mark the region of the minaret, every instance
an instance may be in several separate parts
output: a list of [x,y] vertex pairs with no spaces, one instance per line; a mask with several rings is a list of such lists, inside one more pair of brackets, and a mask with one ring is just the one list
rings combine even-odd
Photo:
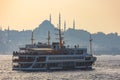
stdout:
[[31,41],[32,46],[34,43],[34,35],[32,30]]
[[61,14],[59,12],[59,29],[61,29]]
[[75,29],[75,20],[73,20],[73,29]]
[[64,21],[64,33],[66,30],[66,21]]
[[2,32],[2,27],[0,25],[0,29]]
[[49,20],[51,24],[51,15],[50,13]]
[[10,30],[8,25],[8,32]]

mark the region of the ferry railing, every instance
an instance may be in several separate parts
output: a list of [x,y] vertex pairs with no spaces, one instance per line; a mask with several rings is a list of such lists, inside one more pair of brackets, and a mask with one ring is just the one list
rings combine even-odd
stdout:
[[13,68],[19,68],[19,65],[13,65]]
[[33,62],[35,60],[31,59],[13,59],[13,62]]
[[71,46],[67,46],[65,47],[69,49],[80,48],[87,48],[87,46],[81,46],[77,45],[73,45]]

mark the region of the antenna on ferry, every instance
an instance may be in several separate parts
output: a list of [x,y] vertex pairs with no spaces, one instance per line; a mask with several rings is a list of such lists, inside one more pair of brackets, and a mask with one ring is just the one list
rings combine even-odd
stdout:
[[89,38],[90,44],[90,53],[93,54],[92,51],[92,42],[93,40],[90,33],[90,40]]
[[34,43],[34,35],[32,30],[31,41],[32,46]]
[[59,30],[59,41],[60,47],[61,49],[63,45],[62,41],[61,32],[61,16],[59,12],[59,26],[58,24]]
[[48,45],[50,45],[50,31],[48,31],[48,39],[47,37],[48,41]]

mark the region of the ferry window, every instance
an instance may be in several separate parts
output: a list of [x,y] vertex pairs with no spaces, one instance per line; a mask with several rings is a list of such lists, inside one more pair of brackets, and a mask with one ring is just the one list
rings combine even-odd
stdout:
[[39,56],[38,61],[45,61],[46,59],[46,57],[40,57]]
[[50,57],[49,60],[65,60],[78,59],[83,59],[83,57],[79,56],[75,57]]
[[80,50],[80,54],[83,54],[83,50]]
[[74,50],[71,50],[70,54],[74,54]]
[[77,61],[76,66],[84,66],[84,62],[78,62]]
[[83,50],[83,53],[86,53],[87,51],[87,49]]
[[56,47],[57,46],[53,46],[54,50]]
[[83,50],[77,50],[76,54],[83,54]]
[[91,57],[86,57],[85,60],[91,60]]

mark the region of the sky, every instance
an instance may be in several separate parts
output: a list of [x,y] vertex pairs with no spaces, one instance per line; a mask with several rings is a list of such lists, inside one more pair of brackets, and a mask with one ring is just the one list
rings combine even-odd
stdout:
[[107,34],[116,32],[120,34],[120,0],[0,0],[0,27],[2,27],[2,29],[7,29],[9,25],[10,29],[19,30],[32,30],[36,28],[41,22],[47,19],[49,20],[49,15],[51,14],[52,19],[52,23],[56,26],[58,23],[58,19],[59,13],[61,14],[62,22],[62,29],[64,25],[64,21],[66,21],[66,24],[67,28],[72,28],[73,22],[74,19],[76,24],[76,29],[81,29],[86,30],[92,33],[103,32]]

